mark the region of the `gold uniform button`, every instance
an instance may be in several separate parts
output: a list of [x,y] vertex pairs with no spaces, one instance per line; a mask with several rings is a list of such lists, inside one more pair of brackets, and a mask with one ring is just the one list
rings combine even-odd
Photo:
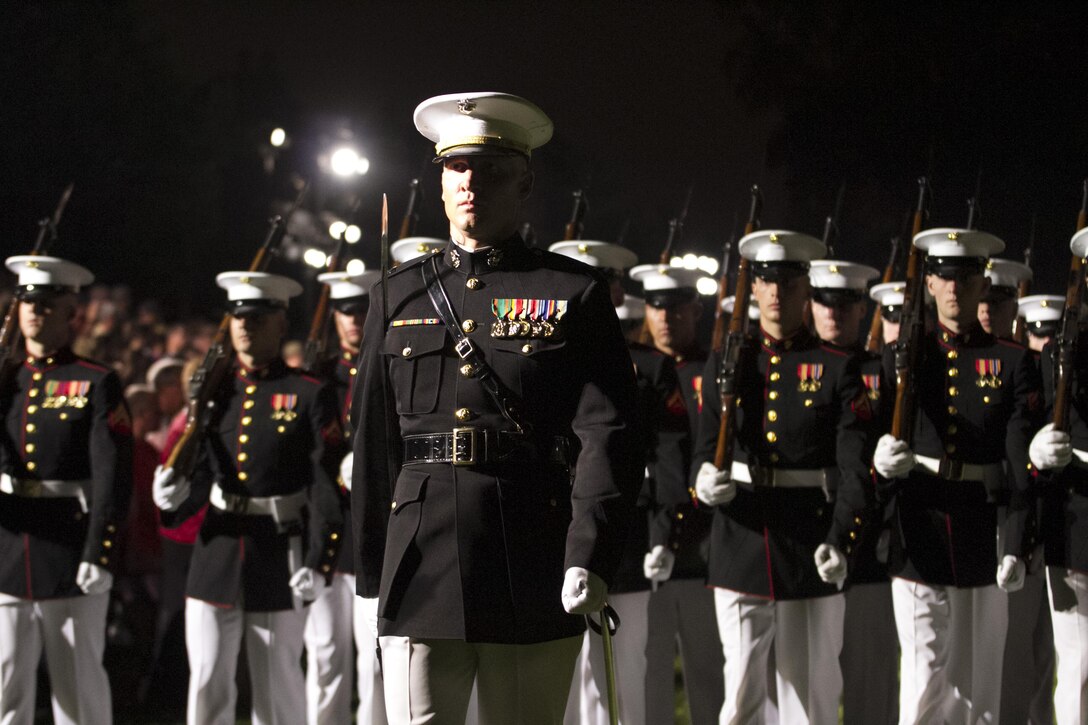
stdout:
[[397,506],[397,502],[395,500],[391,502],[391,509],[395,510]]
[[811,399],[805,399],[804,402],[804,407],[811,407],[813,404],[813,400]]
[[945,449],[947,453],[951,454],[955,452],[956,448],[955,444],[950,444],[945,445]]
[[34,471],[37,467],[35,462],[31,461],[27,462],[26,462],[25,466],[28,471]]
[[767,417],[769,421],[774,422],[777,420],[778,416],[777,412],[773,410],[767,411]]
[[849,532],[849,537],[851,541],[853,541],[857,539],[857,534],[854,530]]
[[277,427],[277,432],[280,433],[284,433],[286,429],[284,428],[286,427],[281,425]]
[[527,343],[523,345],[521,349],[524,354],[528,354],[532,352],[533,348],[531,344]]
[[326,556],[331,557],[335,556],[336,552],[334,548],[329,548],[327,549],[326,550]]
[[356,367],[353,367],[349,369],[349,375],[352,376],[356,376],[358,372]]
[[68,418],[68,414],[66,413],[62,413],[59,415],[59,419],[64,420],[65,420]]
[[249,439],[249,437],[247,434],[243,434],[239,436],[239,442],[243,444],[247,443]]
[[549,505],[553,508],[557,506],[557,501],[555,498],[551,498],[550,500],[549,498]]
[[460,367],[459,371],[462,376],[469,378],[473,377],[474,373],[474,368],[472,364],[465,364]]
[[772,355],[770,358],[770,362],[772,365],[777,364],[778,364],[781,360],[780,356],[776,355]]
[[46,359],[46,363],[50,365],[52,365],[54,362],[54,358],[50,357]]
[[245,388],[245,392],[247,395],[251,395],[256,392],[256,386],[254,385],[249,385]]
[[855,525],[861,525],[862,521],[861,517],[855,515],[854,520]]
[[246,400],[243,404],[244,409],[248,410],[253,408],[255,404],[255,401],[251,400]]
[[242,481],[246,481],[248,478],[248,474],[244,471],[240,471],[237,475],[238,480]]
[[30,443],[26,444],[25,449],[26,453],[33,453],[36,447],[33,443]]
[[38,406],[34,405],[30,405],[27,409],[27,413],[32,415],[33,414],[37,412],[38,408]]
[[478,289],[481,285],[480,280],[475,277],[469,277],[466,281],[466,285],[469,290],[474,290]]
[[947,354],[948,359],[952,360],[956,360],[958,357],[958,352],[955,350],[950,350]]
[[103,547],[106,548],[111,548],[112,546],[112,542],[108,539],[104,540],[103,541]]
[[779,395],[778,391],[770,391],[768,394],[768,398],[771,400],[776,400],[780,396]]
[[953,406],[949,406],[948,411],[949,415],[955,415],[959,412],[957,408]]
[[948,434],[956,434],[958,430],[957,426],[953,424],[950,424],[947,429]]
[[242,452],[238,454],[237,459],[239,462],[243,462],[247,460],[248,458],[248,454],[244,452]]
[[339,534],[334,532],[330,533],[330,537],[329,537],[331,541],[335,541],[339,539]]
[[768,442],[775,443],[777,440],[777,436],[774,431],[770,431],[766,433],[766,438]]
[[323,573],[327,573],[329,572],[331,568],[329,564],[324,564],[320,567]]
[[37,397],[39,393],[39,391],[37,388],[33,388],[28,391],[28,396],[32,398]]
[[470,420],[472,418],[473,414],[471,410],[467,408],[460,408],[455,411],[455,416],[457,420],[462,422]]
[[948,394],[952,397],[957,397],[959,393],[958,389],[954,386],[952,386],[948,388]]
[[772,382],[777,381],[781,378],[780,373],[776,372],[772,372],[769,377],[769,378]]
[[410,356],[412,352],[412,348],[409,346],[407,346],[402,349],[401,353],[403,357],[408,357]]
[[252,422],[252,417],[250,416],[244,416],[241,420],[241,424],[244,426],[249,426]]
[[991,400],[989,396],[984,396],[983,398],[983,402],[988,404],[990,401]]
[[25,428],[27,433],[32,433],[36,430],[36,426],[32,423],[28,423]]
[[769,459],[772,463],[776,463],[779,461],[780,457],[777,453],[771,453],[769,457]]
[[108,557],[104,556],[101,556],[99,560],[102,565],[108,565],[109,561]]
[[476,328],[476,324],[474,320],[470,319],[467,319],[463,321],[461,326],[463,331],[466,333],[472,333]]
[[38,372],[34,372],[31,378],[35,381],[39,381],[43,378],[42,373]]
[[958,375],[958,368],[950,368],[947,372],[948,376],[953,377],[959,376]]
[[111,534],[116,532],[116,526],[113,524],[108,524],[106,528],[107,532],[111,533]]

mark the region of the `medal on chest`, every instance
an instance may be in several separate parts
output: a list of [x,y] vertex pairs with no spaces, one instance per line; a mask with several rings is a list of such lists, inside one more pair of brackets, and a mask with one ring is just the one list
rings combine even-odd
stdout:
[[559,324],[567,310],[568,302],[564,300],[534,299],[527,298],[494,298],[492,302],[492,310],[496,320],[492,323],[490,333],[493,338],[503,339],[524,338],[553,338],[561,335]]
[[821,381],[823,370],[823,364],[802,363],[798,365],[798,377],[799,381],[798,388],[799,392],[807,392],[812,393],[821,390]]
[[981,388],[987,388],[996,389],[1001,387],[1002,382],[999,377],[1001,370],[1001,360],[997,359],[979,359],[975,361],[975,368],[979,378],[976,381],[976,385]]
[[54,409],[68,407],[82,408],[86,406],[89,400],[88,396],[91,385],[91,381],[61,381],[51,380],[44,383],[45,396],[41,408]]
[[283,421],[293,421],[298,415],[296,411],[298,396],[294,394],[274,394],[272,397],[272,406],[273,412],[271,415],[272,420]]

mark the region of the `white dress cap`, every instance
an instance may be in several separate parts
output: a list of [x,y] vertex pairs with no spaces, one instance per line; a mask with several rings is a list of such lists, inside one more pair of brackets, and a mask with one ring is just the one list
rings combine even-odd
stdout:
[[901,306],[904,301],[904,294],[906,286],[906,281],[893,281],[879,284],[873,286],[869,293],[870,298],[882,307],[891,306]]
[[847,290],[863,293],[867,290],[869,283],[881,276],[879,271],[874,268],[864,265],[846,261],[830,260],[816,260],[811,263],[809,274],[811,285],[814,289],[824,289]]
[[[731,295],[722,299],[721,306],[724,313],[732,315],[735,305],[735,296]],[[748,317],[750,321],[758,321],[760,318],[760,313],[758,305],[749,299]]]
[[532,150],[546,143],[552,137],[553,125],[550,119],[535,105],[526,99],[509,94],[492,92],[472,92],[441,95],[422,102],[414,111],[414,123],[421,134],[435,142],[436,157],[486,153],[519,153],[528,157]]
[[94,282],[94,275],[87,269],[75,263],[56,257],[33,255],[19,255],[7,258],[5,263],[8,269],[18,276],[17,286],[26,288],[33,287],[62,287],[74,292]]
[[990,279],[992,286],[1017,288],[1021,282],[1032,280],[1033,276],[1031,268],[1022,263],[1010,260],[995,258],[988,261],[985,276]]
[[637,256],[633,251],[619,245],[602,241],[580,240],[556,242],[549,247],[549,251],[578,260],[593,267],[611,269],[622,271],[635,265],[638,261]]
[[368,295],[371,288],[381,275],[376,271],[365,271],[351,275],[346,271],[338,271],[336,272],[326,272],[318,275],[318,281],[330,287],[329,297],[333,300],[343,300]]
[[390,245],[390,255],[396,264],[402,264],[416,258],[432,252],[437,249],[443,249],[447,242],[443,239],[428,237],[404,237]]
[[616,307],[616,313],[619,320],[637,320],[645,318],[645,300],[636,296],[625,294],[624,301],[620,306]]
[[666,290],[695,290],[698,280],[706,275],[701,271],[659,264],[646,264],[633,267],[629,273],[631,279],[642,284],[645,292],[654,292]]
[[1005,247],[1004,242],[993,235],[975,230],[948,228],[933,228],[921,232],[913,238],[913,244],[929,256],[937,258],[960,257],[988,258],[1003,251]]
[[1060,319],[1064,313],[1065,298],[1057,295],[1033,295],[1024,297],[1019,300],[1019,313],[1029,324],[1039,322],[1055,321]]
[[1088,227],[1075,233],[1071,239],[1070,246],[1072,252],[1077,256],[1083,258],[1088,256]]
[[797,232],[782,230],[761,230],[745,235],[739,242],[739,251],[743,257],[752,261],[765,263],[786,262],[806,263],[822,257],[826,254],[826,246],[817,238]]
[[221,272],[216,278],[217,285],[227,291],[228,301],[235,303],[269,303],[273,306],[286,307],[289,299],[302,293],[303,288],[297,281],[283,276],[260,272],[239,271]]

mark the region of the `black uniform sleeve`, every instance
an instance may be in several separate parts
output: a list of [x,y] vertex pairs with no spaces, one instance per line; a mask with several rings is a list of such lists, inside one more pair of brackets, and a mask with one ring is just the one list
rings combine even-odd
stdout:
[[88,533],[80,560],[106,567],[112,563],[112,549],[117,540],[116,532],[127,512],[132,490],[133,444],[130,415],[123,397],[120,381],[112,371],[91,388],[92,419],[89,443],[92,480],[87,503],[90,515]]
[[872,514],[874,493],[870,473],[870,466],[878,430],[877,425],[861,375],[860,363],[857,355],[851,355],[844,365],[837,391],[840,408],[836,439],[836,457],[839,479],[834,507],[834,518],[826,541],[843,551],[851,551],[869,523],[865,520]]
[[572,493],[572,518],[567,537],[565,567],[584,567],[609,582],[618,565],[628,531],[632,523],[636,500],[643,476],[638,462],[643,458],[636,454],[640,425],[633,367],[606,288],[600,281],[593,281],[581,299],[582,313],[576,318],[579,322],[570,332],[568,343],[578,346],[574,358],[583,364],[571,374],[581,391],[571,427],[581,443],[581,449],[576,462]]
[[351,504],[357,593],[362,597],[373,598],[378,596],[392,496],[399,469],[401,442],[387,368],[381,352],[385,339],[384,321],[386,317],[378,284],[371,295],[372,305],[364,326],[364,335],[358,368],[358,382],[353,403],[352,418],[354,430],[353,445],[354,452],[352,498]]
[[323,573],[330,581],[338,555],[344,523],[337,480],[339,463],[345,452],[345,445],[340,422],[335,389],[332,385],[326,383],[321,385],[314,397],[309,415],[313,442],[311,457],[313,477],[309,492],[309,546],[306,558],[306,566]]
[[1024,349],[1016,365],[1014,379],[1014,408],[1006,429],[1005,451],[1009,467],[1010,497],[1004,532],[1004,550],[1001,554],[1022,557],[1028,553],[1024,551],[1025,534],[1035,503],[1034,481],[1029,464],[1028,449],[1033,435],[1042,426],[1044,409],[1041,376],[1029,350]]

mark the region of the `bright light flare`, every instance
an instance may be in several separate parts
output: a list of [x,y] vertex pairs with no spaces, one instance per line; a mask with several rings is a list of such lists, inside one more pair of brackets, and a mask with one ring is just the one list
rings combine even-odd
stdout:
[[346,269],[347,274],[352,276],[362,274],[366,268],[363,260],[357,259],[352,259],[347,262]]
[[303,256],[303,259],[305,263],[315,268],[324,268],[328,262],[328,258],[324,251],[315,248],[311,248],[306,250]]
[[356,244],[361,238],[361,228],[353,224],[347,226],[344,233],[346,242],[350,244]]
[[339,176],[346,177],[356,174],[360,158],[356,150],[350,147],[341,147],[334,151],[330,157],[330,167],[333,173]]
[[338,220],[332,223],[329,228],[329,234],[332,238],[337,239],[344,233],[347,227],[346,223]]
[[718,281],[710,277],[701,277],[696,284],[696,288],[699,294],[705,296],[716,295],[718,290]]
[[272,146],[277,148],[281,147],[286,143],[287,137],[286,131],[282,128],[277,127],[271,132],[269,141]]

